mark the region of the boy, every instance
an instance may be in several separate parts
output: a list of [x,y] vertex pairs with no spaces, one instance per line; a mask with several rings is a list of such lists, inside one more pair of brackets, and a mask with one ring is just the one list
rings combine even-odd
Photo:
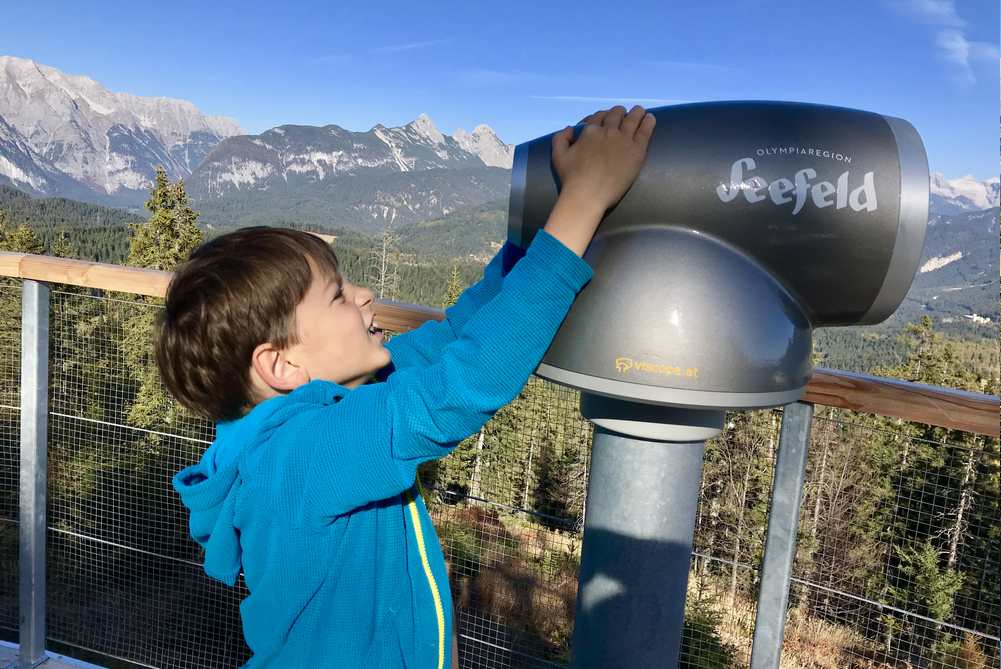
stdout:
[[331,248],[309,234],[266,228],[244,228],[201,245],[173,278],[157,325],[156,360],[168,389],[182,404],[217,421],[217,436],[199,462],[174,476],[173,485],[190,511],[190,533],[205,549],[205,573],[232,585],[242,569],[249,594],[240,606],[245,638],[254,655],[244,667],[453,668],[451,599],[443,556],[424,503],[415,491],[416,468],[422,462],[444,456],[517,395],[539,363],[579,291],[591,279],[591,268],[581,259],[603,215],[628,189],[644,161],[655,118],[638,106],[595,112],[575,141],[570,126],[553,136],[553,161],[563,187],[548,221],[525,252],[507,243],[484,270],[484,279],[463,293],[442,322],[430,322],[383,345],[374,317],[372,293],[343,279]]

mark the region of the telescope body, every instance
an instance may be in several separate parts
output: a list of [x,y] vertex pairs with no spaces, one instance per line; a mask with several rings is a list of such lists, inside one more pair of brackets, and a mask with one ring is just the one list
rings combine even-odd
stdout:
[[[862,111],[811,104],[772,102],[726,102],[682,105],[649,110],[658,118],[644,166],[630,190],[605,216],[584,257],[594,270],[593,279],[577,298],[537,371],[540,376],[608,398],[684,408],[738,409],[777,406],[798,400],[809,378],[813,327],[880,323],[893,313],[911,285],[922,251],[927,219],[929,182],[926,154],[917,132],[905,120]],[[515,147],[508,238],[525,248],[545,224],[560,189],[551,161],[552,134]]]

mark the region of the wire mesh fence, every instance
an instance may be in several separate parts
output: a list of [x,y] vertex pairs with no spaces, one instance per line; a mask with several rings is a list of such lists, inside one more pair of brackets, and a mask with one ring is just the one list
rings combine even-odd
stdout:
[[815,419],[808,481],[805,492],[790,614],[793,630],[803,631],[816,647],[818,630],[828,630],[831,647],[824,649],[828,655],[843,658],[842,664],[881,663],[888,666],[976,667],[997,666],[1001,585],[1001,530],[999,526],[998,441],[986,437],[904,425],[869,417],[846,417],[829,409]]
[[0,633],[9,637],[17,631],[19,616],[18,585],[18,513],[20,417],[19,405],[20,367],[20,326],[21,294],[20,282],[0,277]]
[[[188,537],[187,514],[170,485],[171,475],[196,460],[215,434],[212,424],[184,413],[165,393],[152,363],[149,333],[157,305],[140,299],[61,289],[52,291],[49,453],[48,632],[50,641],[94,654],[109,666],[233,667],[250,657],[241,634],[238,605],[247,592],[209,579],[202,570],[200,548]],[[962,669],[997,666],[999,565],[998,446],[995,440],[817,408],[782,662],[783,667],[884,667],[923,666]],[[426,465],[421,474],[422,487],[449,565],[462,669],[567,666],[570,656],[592,428],[579,414],[577,392],[533,377],[518,397],[446,459]],[[781,411],[730,414],[725,434],[707,444],[685,622],[682,665],[690,667],[748,666]],[[1,332],[0,493],[0,627],[16,628],[17,372],[19,339]],[[18,290],[0,288],[0,309],[11,309]]]
[[203,574],[200,550],[187,533],[187,513],[170,485],[173,474],[198,459],[215,434],[211,422],[188,415],[167,397],[155,373],[150,342],[151,323],[159,306],[141,300],[100,297],[73,290],[51,292],[48,548],[48,637],[63,644],[148,667],[235,667],[250,656],[242,638],[238,605],[246,593],[242,585],[231,589]]

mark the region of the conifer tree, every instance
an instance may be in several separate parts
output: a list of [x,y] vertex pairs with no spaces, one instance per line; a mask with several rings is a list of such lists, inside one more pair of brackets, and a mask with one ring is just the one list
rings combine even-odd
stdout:
[[[151,214],[145,223],[130,225],[132,236],[127,264],[131,266],[170,271],[179,266],[202,241],[203,237],[196,224],[198,215],[189,205],[182,181],[170,183],[163,168],[159,166],[149,200],[144,204]],[[138,385],[137,393],[128,411],[128,422],[139,427],[148,428],[164,424],[177,424],[183,409],[170,399],[161,383],[153,355],[152,336],[157,306],[164,302],[159,298],[135,297],[136,306],[130,309],[125,319],[122,335],[122,348],[126,366],[133,379]],[[151,446],[159,442],[155,435],[150,435],[148,441]]]
[[197,227],[197,213],[190,207],[182,181],[171,184],[163,167],[159,165],[156,169],[155,183],[145,206],[151,213],[146,223],[128,225],[132,234],[129,254],[126,264],[130,266],[171,271],[186,260],[193,249],[203,241],[202,233]]
[[448,285],[447,284],[445,297],[442,303],[442,308],[446,309],[456,303],[462,291],[461,281],[461,277],[458,264],[454,262]]
[[33,230],[23,223],[15,228],[10,221],[10,217],[5,210],[0,210],[0,251],[36,254],[44,254],[44,245],[39,237]]
[[[2,280],[0,296],[0,336],[4,351],[15,351],[20,349],[20,322],[21,316],[20,285],[18,281]],[[22,253],[41,254],[45,251],[41,241],[31,228],[23,224],[15,228],[5,210],[0,209],[0,251]],[[19,370],[16,356],[3,356],[1,380],[5,382],[0,390],[0,398],[3,404],[16,406],[19,401]]]
[[[20,285],[18,281],[3,280],[0,284],[0,341],[3,351],[17,351],[20,347],[20,322],[21,316]],[[0,251],[39,254],[44,250],[41,242],[31,229],[22,224],[15,229],[6,211],[0,208]],[[0,369],[3,386],[0,390],[0,401],[7,406],[16,406],[19,402],[19,369],[16,356],[0,356]]]

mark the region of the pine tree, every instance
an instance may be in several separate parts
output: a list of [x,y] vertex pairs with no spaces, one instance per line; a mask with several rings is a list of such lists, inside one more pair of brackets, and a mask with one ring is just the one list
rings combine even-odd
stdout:
[[13,229],[10,218],[5,210],[0,209],[0,251],[35,254],[39,255],[44,253],[44,245],[36,233],[24,223]]
[[[21,318],[20,281],[3,280],[0,284],[0,343],[5,351],[17,351],[20,347],[20,324]],[[14,228],[6,211],[0,208],[0,251],[22,253],[41,254],[45,251],[41,241],[31,228],[23,224]],[[0,380],[5,381],[0,393],[0,402],[11,407],[19,404],[19,372],[16,356],[4,356],[0,363]]]
[[[146,223],[130,225],[132,236],[127,264],[131,266],[171,271],[184,262],[202,241],[203,237],[196,224],[198,215],[190,206],[182,182],[170,183],[163,168],[157,167],[155,183],[145,206],[151,213]],[[127,369],[138,386],[137,394],[128,411],[129,423],[146,429],[165,424],[176,424],[183,412],[179,405],[171,400],[162,385],[153,356],[152,335],[157,306],[164,302],[158,298],[132,296],[136,304],[126,317],[122,333],[122,348]],[[159,438],[150,434],[148,441],[151,446],[159,442]]]
[[171,185],[163,167],[159,165],[156,169],[155,184],[145,205],[150,212],[150,217],[145,223],[128,225],[132,234],[129,255],[126,262],[129,266],[171,271],[186,260],[193,249],[202,242],[203,236],[197,225],[198,214],[190,207],[182,180]]
[[[20,323],[21,317],[20,282],[4,280],[0,284],[0,343],[5,351],[17,351],[20,347]],[[39,254],[44,250],[41,242],[31,229],[23,224],[14,228],[6,211],[0,208],[0,251]],[[19,402],[19,369],[16,356],[7,356],[0,358],[0,379],[5,382],[0,391],[0,402],[9,406],[17,406]]]
[[49,254],[55,257],[62,258],[72,258],[78,255],[70,238],[69,232],[65,227],[61,227],[56,231],[55,235],[50,244]]
[[451,275],[446,289],[446,293],[441,305],[444,310],[455,304],[462,292],[461,277],[458,264],[454,263],[452,269]]

